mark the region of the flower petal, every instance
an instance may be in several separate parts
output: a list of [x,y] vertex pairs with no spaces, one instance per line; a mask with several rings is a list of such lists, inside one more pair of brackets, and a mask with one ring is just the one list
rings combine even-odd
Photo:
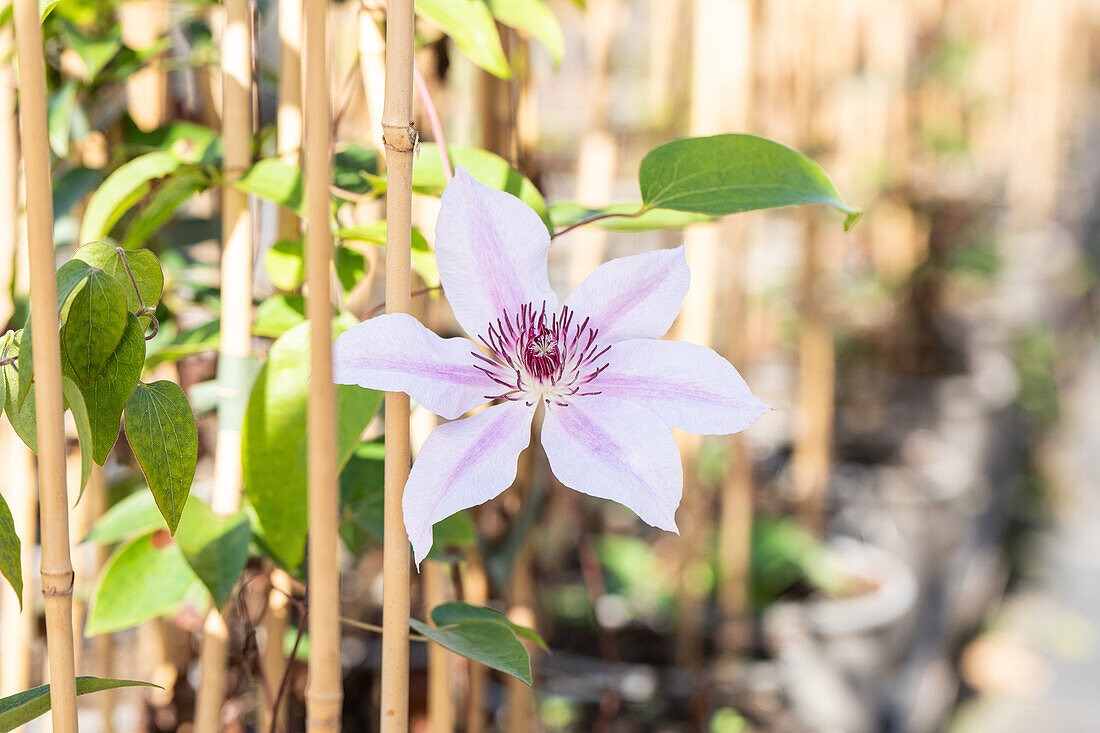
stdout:
[[590,317],[599,331],[599,343],[606,344],[633,338],[659,338],[667,332],[676,318],[688,289],[690,274],[686,261],[685,247],[668,250],[658,250],[612,260],[596,268],[566,300],[564,305],[576,311],[581,318]]
[[333,346],[333,381],[339,384],[355,384],[370,389],[403,392],[432,412],[448,419],[456,418],[474,408],[485,404],[496,386],[481,372],[474,368],[475,360],[471,354],[478,347],[466,338],[443,339],[425,327],[409,314],[386,314],[365,321],[352,327],[338,337]]
[[435,248],[437,264],[444,292],[458,322],[470,337],[485,335],[489,324],[495,322],[506,310],[514,314],[522,304],[535,303],[539,307],[544,301],[549,312],[557,309],[557,298],[548,283],[547,270],[548,230],[534,210],[513,195],[489,188],[474,180],[467,170],[458,167],[454,178],[443,193],[436,228]]
[[516,477],[518,456],[530,442],[530,424],[534,409],[521,402],[506,402],[489,408],[473,416],[439,426],[428,436],[415,461],[403,493],[403,509],[405,525],[414,550],[415,561],[418,566],[431,548],[433,541],[432,528],[435,523],[459,511],[488,501],[510,486]]
[[668,426],[652,411],[628,401],[600,395],[577,400],[570,407],[548,407],[542,431],[542,441],[553,473],[564,485],[589,495],[613,500],[628,507],[648,524],[673,532],[677,531],[674,517],[682,492],[683,478],[680,454]]
[[672,427],[699,434],[730,434],[746,429],[770,409],[752,394],[744,380],[729,362],[711,349],[690,343],[649,339],[636,339],[615,343],[604,357],[610,366],[589,386],[607,396],[617,397],[641,404],[654,412]]

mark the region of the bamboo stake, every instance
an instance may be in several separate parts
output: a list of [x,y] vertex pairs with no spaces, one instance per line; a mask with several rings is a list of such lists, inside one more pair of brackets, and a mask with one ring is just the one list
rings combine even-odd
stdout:
[[[454,703],[451,691],[451,652],[436,644],[428,644],[428,712],[430,733],[450,733],[454,728],[455,718]],[[432,560],[426,560],[422,566],[422,581],[425,617],[430,617],[431,608],[446,602],[446,585],[445,564]]]
[[[18,167],[19,159],[14,66],[7,64],[0,70],[0,322],[7,322],[15,310],[9,287],[12,281],[18,238]],[[0,59],[8,58],[12,50],[12,40],[10,28],[6,27],[0,28]],[[11,3],[6,0],[0,3],[0,8],[5,8]]]
[[306,238],[308,299],[306,312],[311,323],[311,373],[308,421],[309,510],[309,629],[311,646],[307,694],[307,730],[339,732],[343,697],[340,661],[340,589],[338,535],[338,504],[336,458],[336,395],[332,375],[332,349],[330,276],[332,249],[329,209],[331,115],[328,77],[327,0],[307,0],[305,6],[305,101],[304,110],[307,217]]
[[291,590],[291,578],[283,569],[273,568],[270,573],[271,588],[269,592],[267,610],[263,617],[262,624],[265,634],[265,640],[261,661],[267,697],[260,695],[260,731],[270,731],[274,722],[277,726],[285,722],[287,706],[285,699],[281,700],[277,708],[272,707],[277,690],[277,686],[285,673],[287,662],[283,642],[289,623],[289,594]]
[[[278,7],[278,19],[280,46],[280,71],[278,93],[277,134],[277,148],[279,157],[285,164],[298,168],[302,141],[302,61],[301,54],[302,32],[302,0],[280,0]],[[279,209],[278,239],[295,238],[300,232],[300,220],[293,210],[286,208]]]
[[35,335],[35,379],[42,557],[40,570],[45,609],[51,690],[53,730],[57,733],[69,733],[77,730],[72,608],[73,572],[70,556],[61,374],[56,293],[52,204],[43,49],[40,10],[37,0],[15,0],[14,12],[16,44],[20,74],[19,85],[26,200],[36,202],[27,212],[28,244],[31,274],[32,325]]
[[[485,726],[484,703],[487,675],[486,666],[476,663],[467,663],[467,690],[466,733],[483,733]],[[483,606],[487,604],[489,599],[489,585],[483,557],[476,545],[468,552],[464,582],[465,601],[473,605]]]
[[[538,627],[534,608],[537,601],[537,596],[533,578],[534,546],[529,537],[516,557],[509,592],[509,604],[508,617],[514,623],[531,628]],[[526,733],[535,729],[534,710],[534,697],[532,688],[516,678],[509,676],[505,682],[508,703],[506,710],[506,730],[510,733]],[[533,656],[533,645],[525,643],[529,655]],[[533,463],[533,459],[529,455],[527,460]]]
[[[381,733],[404,733],[408,726],[408,676],[409,546],[402,515],[402,495],[410,464],[409,398],[401,393],[387,392],[385,399],[385,430],[386,438],[385,475],[381,721]],[[386,151],[388,184],[387,196],[386,299],[387,312],[408,313],[410,307],[411,210],[411,177],[414,152],[419,142],[412,118],[414,0],[391,0],[388,13],[386,53],[386,82],[382,127]]]
[[[219,392],[219,416],[211,507],[217,515],[233,515],[239,510],[241,487],[241,425],[248,386],[248,360],[251,352],[253,229],[247,195],[231,184],[245,172],[251,162],[252,62],[251,19],[247,0],[225,0],[225,23],[221,44],[222,84],[222,132],[225,145],[224,170],[225,184],[222,191],[222,220],[223,242],[221,268],[222,322],[218,370]],[[225,689],[225,666],[228,625],[218,609],[211,609],[204,624],[200,663],[201,676],[196,699],[195,728],[198,733],[211,733],[220,729],[220,715]]]

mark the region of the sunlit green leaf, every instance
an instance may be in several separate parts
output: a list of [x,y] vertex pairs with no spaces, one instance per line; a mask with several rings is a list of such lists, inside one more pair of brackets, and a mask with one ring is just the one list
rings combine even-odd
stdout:
[[741,134],[728,134],[676,140],[654,149],[643,159],[639,173],[639,181],[643,200],[648,208],[664,208],[717,216],[762,209],[810,204],[828,204],[846,214],[845,227],[850,227],[860,215],[860,210],[845,203],[823,170],[808,157],[797,151],[765,138]]
[[80,235],[81,242],[91,242],[103,240],[123,214],[144,197],[151,189],[151,181],[169,175],[181,165],[179,159],[167,152],[157,151],[137,157],[121,166],[110,175],[91,197],[83,219]]
[[303,214],[302,181],[301,169],[277,159],[265,159],[259,161],[233,184],[242,190],[259,196]]
[[475,619],[443,627],[434,627],[415,619],[410,619],[410,624],[417,632],[457,654],[508,674],[528,684],[532,684],[530,658],[526,648],[509,626],[496,621]]
[[184,557],[179,547],[166,530],[159,530],[139,537],[119,547],[108,560],[92,593],[85,634],[90,636],[131,627],[170,611],[183,599],[189,588],[197,579]]
[[169,175],[139,209],[128,225],[122,238],[122,246],[127,249],[133,249],[145,245],[176,213],[179,208],[196,194],[207,189],[211,182],[203,173],[193,167],[185,167]]
[[494,19],[484,0],[415,0],[415,9],[418,15],[436,26],[451,38],[457,48],[473,62],[490,73],[503,79],[511,79],[512,73],[504,53]]
[[302,237],[278,241],[264,253],[263,260],[264,268],[273,285],[281,290],[290,291],[295,290],[301,286],[305,278],[305,270]]
[[549,50],[555,66],[560,64],[565,52],[563,35],[559,23],[550,8],[544,0],[486,0],[493,15],[502,23],[529,34],[541,42]]
[[664,209],[652,209],[644,210],[642,203],[619,203],[600,208],[590,208],[574,202],[558,202],[550,206],[550,216],[556,228],[561,229],[600,216],[611,214],[616,216],[599,220],[586,225],[614,231],[641,231],[672,228],[680,228],[696,223],[712,221],[714,217],[702,214]]
[[278,338],[294,327],[306,320],[305,311],[305,298],[300,295],[284,295],[280,294],[269,297],[260,304],[256,310],[252,330],[254,335],[270,338]]
[[[0,573],[10,584],[19,602],[20,609],[22,609],[22,593],[23,587],[21,561],[21,545],[10,510],[2,495],[0,495]],[[19,490],[25,487],[15,487]]]
[[[0,733],[7,733],[49,712],[51,707],[50,685],[43,685],[0,699]],[[85,676],[75,678],[77,696],[111,689],[141,686],[162,688],[155,684],[139,681],[112,679],[105,679]]]
[[146,534],[158,529],[168,529],[151,493],[145,489],[134,492],[114,505],[97,520],[83,541],[105,544],[117,542],[141,534]]
[[[412,260],[412,268],[425,282],[430,287],[435,287],[439,285],[439,277],[434,255],[428,242],[419,229],[413,227],[411,236]],[[380,247],[385,247],[386,241],[386,225],[385,221],[364,225],[358,225],[338,229],[335,235],[339,240],[367,242]]]
[[69,80],[50,96],[48,104],[48,118],[47,122],[49,143],[52,150],[58,157],[63,158],[67,157],[69,152],[73,112],[76,100],[77,86],[76,80]]
[[545,642],[539,634],[532,629],[513,623],[501,612],[491,608],[473,605],[461,602],[451,602],[438,605],[431,610],[431,617],[434,625],[442,627],[474,619],[490,620],[506,625],[521,638],[528,640],[545,650],[549,650]]
[[139,383],[126,405],[124,415],[127,438],[170,530],[175,532],[189,494],[197,463],[197,428],[190,406],[182,389],[170,381],[159,381],[148,385]]
[[164,280],[162,271],[159,261],[154,253],[147,249],[125,250],[121,253],[116,248],[99,242],[83,245],[73,256],[73,261],[83,261],[108,273],[121,285],[126,297],[126,309],[135,315],[141,307],[154,307],[159,301],[162,293]]

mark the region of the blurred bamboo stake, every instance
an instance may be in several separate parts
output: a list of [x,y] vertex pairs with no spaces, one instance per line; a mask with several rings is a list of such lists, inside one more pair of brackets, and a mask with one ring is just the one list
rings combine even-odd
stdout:
[[[466,733],[483,733],[485,726],[484,704],[487,675],[486,667],[478,663],[467,662],[467,688]],[[468,551],[463,584],[466,602],[474,605],[483,606],[487,604],[489,599],[489,586],[483,558],[476,545]]]
[[[126,80],[126,93],[127,111],[138,127],[146,131],[154,129],[164,124],[168,117],[168,76],[159,66],[158,61],[141,68]],[[153,46],[168,29],[169,9],[166,0],[130,0],[119,5],[119,18],[123,43],[137,51],[143,51]]]
[[[302,0],[281,0],[278,5],[278,18],[280,49],[280,68],[278,85],[277,148],[279,158],[289,166],[299,167],[302,139]],[[300,222],[296,212],[287,208],[279,208],[279,220],[278,239],[290,239],[300,235]]]
[[5,468],[6,486],[12,488],[3,492],[14,520],[16,531],[23,544],[21,562],[24,584],[22,604],[23,613],[14,594],[9,592],[0,593],[0,664],[0,698],[23,691],[31,686],[31,670],[32,644],[36,636],[35,587],[33,572],[37,509],[35,462],[34,454],[15,433],[7,418],[3,417],[0,421],[0,461]]
[[365,5],[359,12],[359,55],[360,73],[363,80],[366,103],[366,134],[371,145],[378,153],[380,166],[384,164],[385,151],[381,132],[386,72],[386,42],[379,27],[376,10]]
[[[617,25],[616,11],[619,0],[592,0],[586,7],[586,44],[589,74],[586,79],[587,88],[585,92],[590,117],[580,144],[576,178],[576,201],[587,206],[602,206],[611,202],[617,163],[617,146],[608,129],[610,58],[611,42]],[[598,226],[584,226],[575,231],[570,247],[572,251],[570,281],[575,288],[603,261],[608,233]]]
[[309,631],[310,637],[309,680],[306,694],[308,731],[340,731],[343,695],[340,656],[340,602],[339,529],[336,442],[336,389],[332,379],[332,311],[330,285],[332,242],[329,214],[331,115],[329,92],[329,61],[326,0],[305,0],[305,72],[304,76],[305,184],[307,200],[307,315],[311,324],[310,342],[311,370],[308,422],[309,512]]
[[260,732],[265,733],[271,730],[274,721],[280,726],[285,724],[286,708],[286,699],[280,702],[278,709],[272,708],[278,685],[285,673],[288,662],[284,647],[284,638],[289,622],[289,603],[288,596],[291,591],[291,577],[281,568],[273,568],[269,575],[271,586],[269,591],[267,608],[262,621],[265,639],[261,660],[266,696],[261,695],[260,712]]
[[[428,709],[430,733],[449,733],[454,729],[455,719],[454,703],[451,690],[451,652],[437,644],[428,644]],[[425,560],[422,566],[422,582],[425,616],[430,618],[430,612],[436,606],[446,602],[446,587],[445,564],[434,560]]]
[[54,733],[71,733],[77,730],[72,608],[73,570],[70,557],[61,371],[56,296],[55,263],[46,98],[46,86],[40,11],[37,0],[15,0],[14,19],[19,71],[20,108],[26,199],[36,204],[27,210],[28,242],[31,273],[31,309],[35,343],[35,384],[42,557],[40,574],[45,607]]
[[[218,426],[211,508],[217,515],[233,515],[240,509],[241,477],[241,426],[248,387],[252,313],[252,288],[253,230],[247,195],[231,183],[246,171],[251,162],[252,62],[251,18],[247,0],[225,0],[225,23],[221,43],[222,87],[222,133],[225,147],[224,166],[225,183],[222,190],[222,235],[221,286],[222,306],[221,339],[217,377],[219,390]],[[198,733],[212,733],[220,729],[220,715],[225,692],[228,626],[219,609],[211,609],[204,624],[200,661],[201,675],[196,699],[195,728]]]
[[[535,609],[537,600],[533,576],[533,544],[528,537],[516,557],[509,589],[509,604],[508,617],[514,623],[531,628],[537,628]],[[510,733],[525,733],[534,730],[534,698],[532,688],[516,678],[508,676],[505,682],[508,703],[506,710],[506,730]],[[533,656],[533,646],[525,644],[528,648],[528,654]],[[527,460],[533,464],[531,457],[527,455]]]
[[[19,203],[18,199],[19,155],[16,102],[16,83],[14,66],[6,62],[0,69],[0,323],[6,323],[15,310],[10,287],[13,279],[18,236]],[[10,27],[6,26],[0,28],[0,59],[8,59],[12,52],[12,37]],[[10,5],[9,0],[0,1],[0,10]]]
[[[385,395],[385,428],[386,442],[385,469],[381,729],[382,733],[404,733],[408,726],[408,632],[410,578],[409,573],[409,545],[402,514],[402,495],[410,464],[409,398],[406,394],[389,392]],[[386,46],[386,83],[382,124],[387,174],[386,311],[392,313],[408,313],[410,308],[411,208],[411,183],[413,157],[419,141],[412,118],[414,0],[391,0],[388,10]]]

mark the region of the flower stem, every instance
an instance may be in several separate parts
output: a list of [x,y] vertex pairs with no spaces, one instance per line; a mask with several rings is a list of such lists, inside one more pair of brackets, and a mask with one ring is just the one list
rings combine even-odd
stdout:
[[636,218],[647,212],[649,208],[643,207],[638,212],[626,213],[613,212],[600,214],[585,220],[580,221],[568,226],[565,228],[555,232],[551,236],[552,240],[570,232],[582,226],[590,224],[594,222],[611,218]]

